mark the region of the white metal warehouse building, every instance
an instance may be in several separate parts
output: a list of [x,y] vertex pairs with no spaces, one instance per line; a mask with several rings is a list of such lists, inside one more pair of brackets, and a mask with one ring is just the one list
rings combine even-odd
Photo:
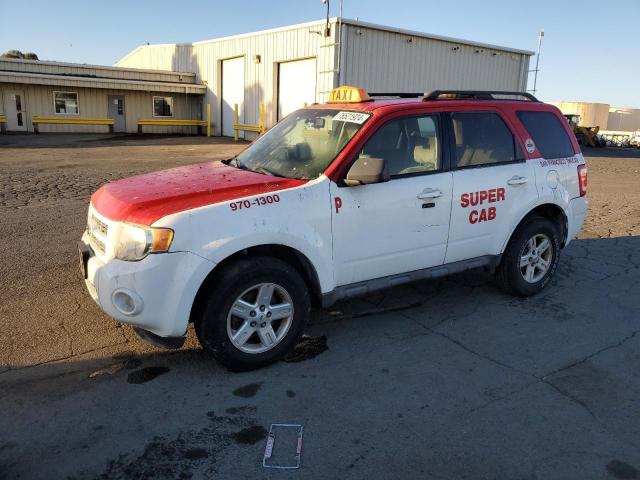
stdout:
[[234,104],[239,104],[240,123],[257,124],[259,120],[259,107],[262,102],[266,109],[266,126],[270,127],[279,119],[306,103],[325,102],[329,91],[339,85],[356,85],[373,93],[422,92],[434,89],[483,89],[526,91],[530,57],[533,52],[438,36],[345,19],[331,18],[327,24],[324,20],[257,32],[185,44],[142,45],[116,63],[116,67],[192,72],[196,74],[196,82],[207,86],[202,105],[211,104],[214,134],[233,135]]

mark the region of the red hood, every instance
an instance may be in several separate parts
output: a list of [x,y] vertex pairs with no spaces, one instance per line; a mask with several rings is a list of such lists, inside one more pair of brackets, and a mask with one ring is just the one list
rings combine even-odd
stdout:
[[91,203],[99,213],[112,220],[125,221],[145,225],[150,225],[162,217],[175,213],[230,200],[286,189],[305,184],[306,180],[286,179],[257,173],[228,166],[218,162],[211,162],[180,167],[131,177],[103,185],[92,196]]

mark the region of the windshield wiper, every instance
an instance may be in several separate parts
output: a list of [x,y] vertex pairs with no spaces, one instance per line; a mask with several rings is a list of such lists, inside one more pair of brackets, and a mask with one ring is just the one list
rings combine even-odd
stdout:
[[241,163],[237,156],[231,157],[233,158],[223,160],[222,163],[237,168],[244,170],[250,171],[261,174],[273,176],[281,178],[290,178],[283,175],[274,172],[262,166],[257,167],[253,169]]
[[249,170],[248,169],[245,165],[240,162],[237,155],[229,159],[222,160],[221,163],[223,163],[226,165],[245,170]]
[[249,169],[254,172],[268,175],[283,178],[289,178],[282,175],[278,174],[271,171],[264,167],[261,166],[254,169]]

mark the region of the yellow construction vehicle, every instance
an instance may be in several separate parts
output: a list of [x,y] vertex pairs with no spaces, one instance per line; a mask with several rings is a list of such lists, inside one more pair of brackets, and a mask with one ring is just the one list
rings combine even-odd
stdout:
[[604,142],[597,136],[600,128],[599,126],[589,127],[580,126],[579,123],[581,119],[580,115],[574,114],[565,114],[564,117],[566,118],[574,133],[580,146],[599,147],[604,146]]

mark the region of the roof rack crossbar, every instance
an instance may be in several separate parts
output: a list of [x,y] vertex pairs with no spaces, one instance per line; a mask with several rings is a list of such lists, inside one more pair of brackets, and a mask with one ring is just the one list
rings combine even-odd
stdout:
[[370,97],[382,97],[405,98],[416,98],[421,97],[425,94],[421,92],[419,93],[412,93],[402,92],[400,93],[396,92],[394,93],[368,93]]
[[464,90],[434,90],[429,92],[424,93],[423,100],[425,101],[440,100],[444,99],[440,97],[446,96],[446,100],[455,99],[493,100],[508,100],[501,98],[495,98],[499,96],[522,97],[528,101],[535,102],[539,102],[539,100],[533,95],[527,92],[505,91],[486,91]]

